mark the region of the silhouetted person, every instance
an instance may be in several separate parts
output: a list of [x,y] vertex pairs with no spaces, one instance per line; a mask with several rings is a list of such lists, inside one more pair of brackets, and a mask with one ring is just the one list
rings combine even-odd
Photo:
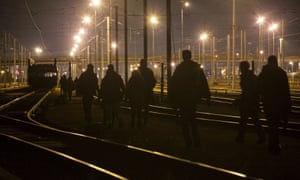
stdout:
[[256,131],[258,136],[258,140],[257,143],[262,143],[266,140],[265,139],[264,133],[259,120],[259,100],[258,83],[258,79],[256,75],[249,68],[250,64],[246,61],[242,61],[240,64],[240,73],[241,71],[240,80],[240,85],[242,92],[240,98],[240,121],[237,139],[235,140],[239,143],[243,143],[244,141],[248,119],[251,118],[255,125]]
[[168,91],[168,97],[174,107],[178,108],[182,125],[183,134],[187,147],[193,146],[198,147],[199,145],[199,137],[197,128],[197,124],[195,118],[196,105],[200,102],[201,98],[205,98],[210,99],[210,94],[208,84],[204,73],[199,64],[191,60],[192,55],[190,50],[185,50],[182,52],[183,62],[178,65],[175,70],[173,75],[170,79]]
[[285,71],[278,66],[277,61],[277,57],[272,55],[268,59],[268,64],[263,67],[262,71],[259,76],[259,88],[261,95],[265,115],[269,125],[269,146],[268,146],[270,153],[276,155],[280,154],[281,150],[279,140],[278,127],[281,121],[285,123],[288,121],[288,115],[291,109],[290,93],[287,75]]
[[129,80],[128,81],[126,88],[126,97],[128,98],[131,108],[131,127],[135,127],[136,125],[137,124],[137,127],[141,127],[142,109],[145,103],[144,102],[144,98],[145,98],[144,94],[145,88],[145,83],[140,71],[136,70],[134,71],[133,71],[131,76]]
[[155,87],[156,81],[153,72],[150,68],[147,67],[147,61],[143,59],[140,60],[140,65],[138,70],[142,76],[144,80],[145,84],[144,93],[144,103],[143,107],[144,113],[143,112],[144,125],[146,125],[148,120],[148,109],[149,105],[153,100],[153,88]]
[[67,88],[66,86],[68,98],[70,101],[72,98],[72,92],[74,87],[74,83],[71,77],[70,76],[67,80]]
[[118,73],[114,71],[114,67],[110,64],[108,67],[105,77],[102,79],[101,84],[100,93],[100,97],[102,100],[104,112],[104,124],[109,123],[112,127],[113,125],[115,120],[119,120],[119,126],[121,127],[122,126],[122,122],[119,116],[120,100],[121,102],[124,92],[124,85],[123,81],[121,77]]
[[78,80],[77,76],[74,80],[74,84],[75,94],[77,96],[79,96],[80,92],[79,94],[78,85]]
[[93,97],[97,93],[98,89],[98,80],[96,75],[93,70],[93,66],[92,64],[88,64],[87,66],[87,70],[81,74],[77,82],[80,94],[82,97],[82,101],[85,115],[86,127],[88,127],[91,122],[91,109],[92,105]]
[[62,93],[60,93],[64,100],[66,99],[67,95],[67,83],[68,85],[66,75],[65,74],[61,76],[60,83],[61,91],[60,92]]

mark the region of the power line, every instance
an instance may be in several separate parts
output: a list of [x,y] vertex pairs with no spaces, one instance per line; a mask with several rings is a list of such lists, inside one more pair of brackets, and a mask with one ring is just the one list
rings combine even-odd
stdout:
[[51,55],[52,54],[48,51],[44,42],[43,35],[42,37],[42,32],[36,23],[33,17],[29,6],[27,0],[25,0],[25,5],[29,16],[34,26],[39,33],[40,38],[41,42],[42,45],[44,50],[46,50],[47,53]]

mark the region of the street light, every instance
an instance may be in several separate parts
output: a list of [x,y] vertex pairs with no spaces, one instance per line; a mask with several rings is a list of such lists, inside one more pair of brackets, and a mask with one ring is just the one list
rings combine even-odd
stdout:
[[293,69],[293,67],[294,65],[292,61],[291,62],[290,60],[289,65],[291,65],[291,69],[290,72],[293,72],[294,67]]
[[82,23],[86,24],[90,24],[91,22],[91,17],[89,16],[84,16],[82,22]]
[[[83,24],[90,25],[92,21],[90,16],[86,15],[85,17],[84,15],[82,22]],[[90,63],[90,47],[88,44],[86,48],[85,47],[86,51],[85,49],[86,53],[86,56],[85,54],[87,62],[88,63]],[[89,32],[86,33],[89,34]]]
[[39,47],[37,47],[36,46],[35,51],[37,55],[37,59],[39,59],[39,55],[44,51]]
[[84,28],[80,28],[78,34],[81,35],[85,34],[86,32]]
[[278,24],[274,23],[272,23],[269,28],[269,32],[270,30],[272,33],[272,39],[273,51],[272,52],[274,56],[275,54],[275,38],[274,33],[277,29],[278,28]]
[[150,22],[152,26],[152,47],[153,57],[153,61],[154,63],[155,55],[155,26],[159,23],[158,18],[154,15],[153,14],[150,18]]
[[263,60],[264,60],[264,54],[260,52],[263,52],[264,50],[264,41],[263,32],[264,34],[263,26],[265,21],[265,17],[261,16],[259,17],[258,17],[256,22],[259,26],[259,39],[258,43],[259,57],[259,68],[261,68]]
[[187,1],[182,0],[180,1],[181,3],[181,37],[180,35],[181,39],[180,41],[181,45],[181,47],[180,45],[181,50],[183,50],[183,28],[184,24],[183,19],[184,12],[184,8],[186,8],[190,6],[190,3]]
[[112,42],[111,44],[111,48],[115,53],[115,57],[117,57],[117,49],[118,47],[117,42]]
[[98,42],[97,27],[97,8],[100,4],[100,1],[98,0],[91,0],[90,4],[89,5],[89,6],[94,7],[94,28],[95,44],[95,60],[94,58],[95,62],[94,62],[96,65],[96,61],[98,60]]
[[208,34],[207,33],[203,33],[200,35],[200,39],[202,42],[202,64],[201,62],[199,63],[204,65],[205,51],[205,42],[208,37]]
[[112,42],[111,46],[114,50],[115,49],[117,48],[117,43],[116,42]]
[[79,43],[83,40],[82,39],[79,35],[75,35],[74,37],[74,41],[77,43]]
[[93,6],[99,6],[100,2],[99,0],[91,0],[90,4],[88,5]]

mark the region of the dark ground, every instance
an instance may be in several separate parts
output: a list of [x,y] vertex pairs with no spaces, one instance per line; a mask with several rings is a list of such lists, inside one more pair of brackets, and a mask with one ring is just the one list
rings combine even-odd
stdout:
[[[92,127],[85,133],[83,111],[80,97],[74,97],[71,101],[63,103],[59,101],[52,102],[51,106],[47,109],[45,117],[49,123],[80,132],[121,143],[136,146],[195,161],[247,174],[254,177],[258,177],[266,179],[300,179],[300,140],[292,137],[280,137],[283,152],[278,156],[271,155],[267,150],[267,143],[261,144],[256,144],[257,137],[253,131],[246,134],[245,144],[237,144],[234,139],[237,133],[237,127],[232,125],[221,126],[216,124],[210,124],[201,121],[198,123],[201,142],[201,147],[188,149],[185,146],[180,127],[176,119],[169,119],[156,116],[150,116],[148,125],[139,129],[130,127],[130,119],[129,112],[125,110],[121,110],[121,118],[123,122],[123,127],[118,127],[117,122],[113,128],[105,127],[102,123],[102,109],[100,105],[95,103],[92,110],[93,114],[93,120]],[[218,109],[219,107],[212,105],[205,108],[214,109]],[[236,112],[235,108],[230,107],[229,109],[218,110],[228,112],[230,108]]]

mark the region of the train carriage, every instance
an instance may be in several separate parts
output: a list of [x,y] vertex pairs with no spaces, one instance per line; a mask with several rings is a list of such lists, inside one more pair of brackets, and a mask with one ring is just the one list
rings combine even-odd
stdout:
[[57,85],[58,77],[58,73],[56,63],[55,61],[54,64],[32,64],[28,63],[28,85],[35,89],[42,88],[51,88]]

